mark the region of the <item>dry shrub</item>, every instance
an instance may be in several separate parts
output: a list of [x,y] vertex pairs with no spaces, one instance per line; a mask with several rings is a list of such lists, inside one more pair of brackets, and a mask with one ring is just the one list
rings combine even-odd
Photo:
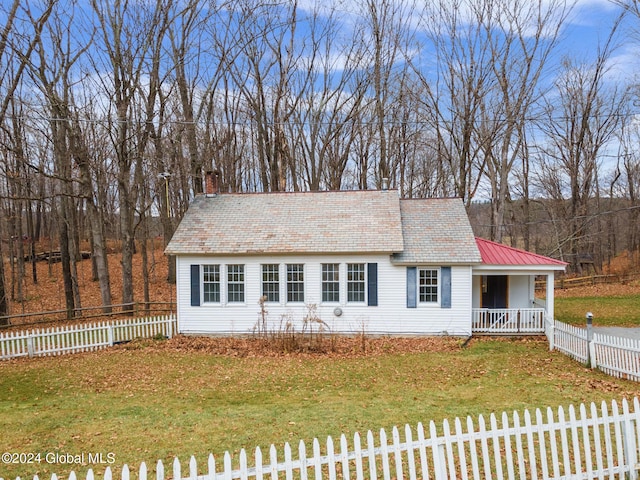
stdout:
[[[368,337],[366,351],[362,347],[362,340],[359,335],[353,336],[335,335],[331,334],[324,337],[329,348],[321,349],[300,348],[293,350],[283,350],[271,342],[254,336],[220,337],[178,335],[171,339],[163,341],[145,341],[144,348],[167,351],[182,352],[206,353],[214,355],[237,357],[276,357],[280,356],[323,357],[362,357],[395,354],[399,355],[432,352],[447,352],[461,350],[465,339],[450,337]],[[131,343],[118,348],[135,348]]]

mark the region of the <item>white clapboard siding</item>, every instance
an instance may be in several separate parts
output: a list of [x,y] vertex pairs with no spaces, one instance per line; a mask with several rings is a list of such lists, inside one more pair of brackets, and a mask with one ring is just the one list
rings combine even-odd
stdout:
[[45,356],[96,350],[122,342],[132,340],[136,338],[149,338],[159,335],[171,338],[176,332],[178,326],[174,315],[143,318],[134,318],[104,322],[74,325],[14,332],[8,332],[0,334],[0,360],[22,357]]
[[[631,411],[627,400],[623,400],[621,409],[616,401],[596,405],[540,410],[534,412],[491,414],[488,421],[481,416],[475,421],[470,416],[464,421],[455,418],[452,429],[448,419],[438,428],[434,422],[429,423],[428,430],[419,423],[415,431],[407,425],[403,430],[393,426],[390,438],[383,428],[376,437],[370,430],[364,439],[356,432],[350,445],[344,434],[337,443],[330,436],[323,444],[314,438],[310,451],[304,442],[300,440],[296,455],[288,442],[280,452],[273,444],[266,455],[256,447],[251,462],[245,449],[234,457],[227,451],[219,460],[210,454],[206,464],[199,466],[192,456],[184,469],[177,457],[168,469],[158,460],[154,474],[150,473],[143,462],[138,469],[137,479],[176,480],[259,479],[297,478],[304,479],[433,479],[437,480],[472,479],[587,479],[598,478],[637,479],[640,467],[638,449],[640,442],[640,405],[636,397]],[[107,480],[136,478],[125,464],[118,478],[108,466],[103,478]],[[89,470],[85,480],[94,480],[94,472]],[[69,479],[77,479],[72,472]]]

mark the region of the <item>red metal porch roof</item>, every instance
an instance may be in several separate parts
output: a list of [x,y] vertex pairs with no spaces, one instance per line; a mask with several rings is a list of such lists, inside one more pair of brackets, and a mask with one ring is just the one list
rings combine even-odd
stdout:
[[476,243],[481,255],[483,264],[494,265],[541,265],[564,266],[568,263],[559,260],[518,249],[494,242],[484,239],[476,237]]

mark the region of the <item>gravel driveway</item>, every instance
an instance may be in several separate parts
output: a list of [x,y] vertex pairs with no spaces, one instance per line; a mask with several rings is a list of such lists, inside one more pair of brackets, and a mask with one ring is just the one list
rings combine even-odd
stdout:
[[640,328],[634,327],[601,327],[593,326],[595,332],[607,335],[629,338],[633,339],[640,340]]

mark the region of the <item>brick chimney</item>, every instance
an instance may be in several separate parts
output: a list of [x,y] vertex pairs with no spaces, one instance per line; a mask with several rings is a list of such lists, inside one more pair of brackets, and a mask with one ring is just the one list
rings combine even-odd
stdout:
[[205,192],[206,196],[216,196],[219,192],[219,188],[218,183],[219,171],[207,171],[205,175]]

